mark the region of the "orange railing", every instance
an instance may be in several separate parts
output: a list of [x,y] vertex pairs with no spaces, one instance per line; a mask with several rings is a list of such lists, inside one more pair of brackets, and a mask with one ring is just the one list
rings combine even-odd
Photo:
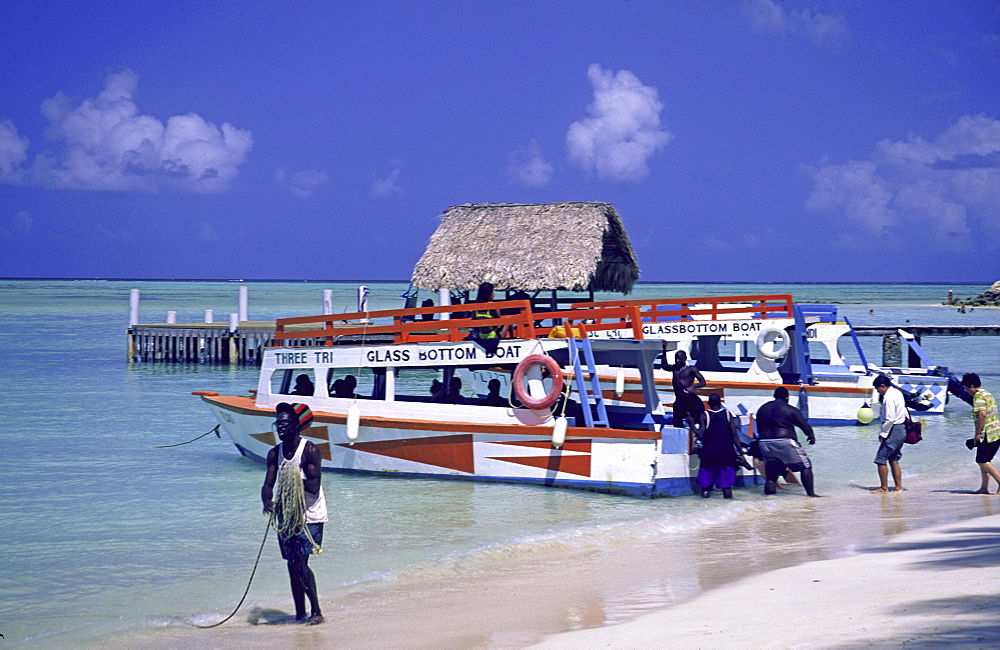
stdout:
[[[611,301],[576,303],[569,310],[534,312],[529,300],[521,300],[321,315],[277,319],[274,339],[280,346],[289,341],[322,339],[331,347],[339,337],[392,336],[392,343],[451,341],[466,340],[470,329],[480,327],[506,327],[509,336],[524,339],[549,336],[557,323],[562,323],[568,335],[575,329],[577,336],[587,336],[588,332],[623,329],[632,329],[630,338],[643,340],[643,322],[688,321],[700,316],[714,319],[727,315],[745,315],[752,319],[792,317],[792,297],[788,295],[754,295],[675,299]],[[463,316],[472,311],[496,311],[497,318],[474,319]],[[464,317],[437,320],[432,317],[441,314],[459,314]],[[391,318],[391,324],[375,322]],[[551,321],[551,326],[541,326],[542,321]],[[289,327],[317,325],[313,328]],[[433,319],[422,320],[425,315]]]
[[[335,338],[392,335],[394,343],[434,341],[458,341],[466,338],[471,327],[508,327],[517,331],[519,338],[535,338],[534,322],[538,317],[532,313],[529,300],[512,301],[347,313],[277,319],[274,340],[280,342],[302,339],[325,338],[325,345],[334,345]],[[421,320],[424,315],[465,313],[472,311],[517,311],[511,314],[503,314],[491,319],[454,318],[443,320]],[[392,324],[362,323],[356,321],[374,320],[392,318]],[[288,330],[288,326],[319,324],[316,329],[302,329]]]
[[[529,339],[548,336],[556,323],[563,322],[583,336],[592,331],[631,328],[632,338],[643,339],[640,309],[635,306],[616,306],[596,308],[583,308],[560,311],[534,312],[528,300],[510,301],[321,315],[277,319],[274,339],[279,346],[291,341],[323,339],[325,345],[332,346],[339,337],[357,338],[362,337],[392,336],[392,343],[455,341],[465,340],[471,327],[506,327],[510,338]],[[466,317],[441,320],[422,320],[423,315],[463,314],[471,311],[494,311],[498,313],[497,318],[475,319]],[[552,321],[553,326],[541,327],[541,321]],[[376,322],[392,318],[392,323]],[[289,327],[316,325],[312,328]],[[373,321],[368,323],[357,323],[362,320]]]
[[[787,294],[778,295],[753,295],[650,300],[646,299],[574,303],[573,310],[582,309],[595,309],[602,310],[611,308],[630,307],[638,309],[644,322],[677,321],[689,321],[699,317],[707,317],[712,320],[716,320],[721,316],[743,315],[751,319],[780,318],[793,318],[793,305],[792,296]],[[670,309],[662,309],[665,305]]]
[[[590,332],[631,328],[632,332],[631,338],[640,340],[644,338],[642,330],[642,313],[638,305],[615,305],[605,306],[601,303],[587,303],[594,306],[583,306],[561,311],[551,311],[536,313],[535,317],[563,321],[567,336],[571,335],[572,329],[577,329],[584,338]],[[555,326],[549,327],[536,327],[536,333],[540,336],[548,336]]]

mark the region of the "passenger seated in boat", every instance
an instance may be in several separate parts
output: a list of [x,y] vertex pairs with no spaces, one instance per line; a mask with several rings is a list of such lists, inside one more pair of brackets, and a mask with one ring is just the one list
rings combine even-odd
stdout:
[[450,384],[450,388],[444,402],[451,404],[466,404],[465,399],[461,394],[462,379],[458,377],[452,377]]
[[447,395],[444,384],[439,379],[434,379],[431,384],[430,388],[431,402],[439,403],[444,402]]
[[345,377],[334,382],[334,397],[349,398],[356,398],[355,390],[357,383],[356,378],[352,375],[346,375]]
[[502,396],[501,396],[499,392],[501,384],[499,380],[495,378],[488,381],[488,388],[489,392],[487,396],[483,398],[479,401],[479,405],[504,407],[508,406],[508,400]]
[[295,387],[291,394],[301,396],[312,396],[314,393],[314,387],[313,383],[307,374],[299,374],[296,378]]

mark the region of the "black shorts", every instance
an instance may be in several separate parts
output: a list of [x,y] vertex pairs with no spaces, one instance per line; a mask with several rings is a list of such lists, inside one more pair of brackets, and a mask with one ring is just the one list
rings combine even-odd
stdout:
[[[297,556],[308,556],[314,552],[313,547],[305,533],[287,537],[278,536],[278,542],[281,553],[283,559],[288,560],[292,559]],[[306,525],[313,541],[318,545],[322,545],[323,531],[324,523],[308,523]]]
[[976,463],[987,463],[992,461],[998,450],[1000,450],[1000,439],[991,443],[981,442],[976,448]]
[[683,392],[675,395],[675,400],[673,406],[673,426],[682,428],[687,426],[685,420],[687,416],[691,416],[697,424],[701,422],[701,414],[705,412],[704,404],[701,399],[697,394],[688,392]]

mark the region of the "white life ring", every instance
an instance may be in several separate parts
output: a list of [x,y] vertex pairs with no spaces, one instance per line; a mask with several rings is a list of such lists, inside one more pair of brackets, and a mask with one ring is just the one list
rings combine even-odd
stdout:
[[[522,404],[530,409],[538,410],[547,408],[553,405],[557,400],[562,391],[563,385],[562,371],[558,364],[549,356],[542,354],[533,354],[523,359],[517,366],[512,379],[514,391],[518,399]],[[532,397],[527,388],[524,381],[528,368],[534,365],[540,365],[547,369],[553,377],[552,388],[541,398]]]
[[[789,351],[791,340],[790,336],[785,330],[772,326],[762,329],[756,340],[756,344],[758,351],[763,357],[773,360],[783,357]],[[780,344],[775,344],[775,340],[780,340]]]

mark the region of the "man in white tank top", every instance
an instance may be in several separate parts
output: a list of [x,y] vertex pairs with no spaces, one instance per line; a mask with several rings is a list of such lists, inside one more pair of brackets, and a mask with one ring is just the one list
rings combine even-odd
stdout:
[[[273,491],[280,469],[286,465],[298,465],[302,479],[306,506],[305,521],[309,536],[304,533],[285,537],[279,535],[278,541],[282,556],[286,560],[296,613],[296,620],[311,625],[323,623],[314,574],[308,566],[308,558],[314,551],[313,541],[318,546],[322,542],[323,525],[327,520],[326,504],[321,485],[321,452],[314,443],[300,437],[300,432],[309,427],[313,419],[312,411],[304,404],[280,403],[277,408],[275,427],[281,442],[268,452],[265,478],[261,491],[264,513],[270,516],[274,511]],[[311,614],[307,617],[305,609],[306,596],[310,601]]]

